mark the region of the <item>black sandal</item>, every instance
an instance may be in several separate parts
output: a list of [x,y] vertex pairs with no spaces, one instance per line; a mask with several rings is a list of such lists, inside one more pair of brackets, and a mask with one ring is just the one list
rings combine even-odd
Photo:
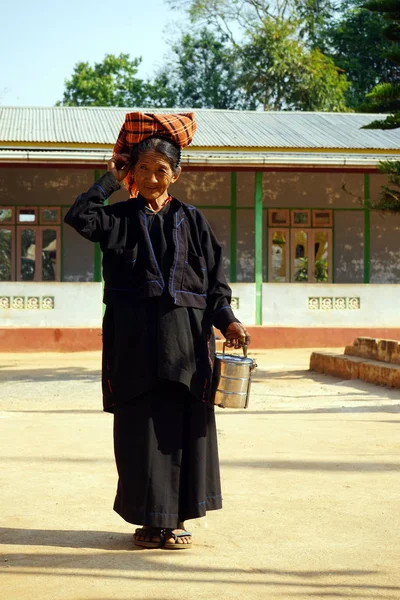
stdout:
[[[192,538],[192,533],[188,531],[184,530],[180,533],[174,533],[174,531],[170,529],[166,529],[164,532],[164,543],[162,547],[165,549],[173,550],[184,549],[190,549],[192,546],[192,540],[188,543],[180,543],[179,538],[183,537],[187,537]],[[174,542],[166,542],[165,540],[170,537],[174,538]]]
[[[160,548],[164,546],[165,538],[165,531],[164,529],[148,526],[144,526],[144,527],[136,529],[133,537],[133,541],[135,545],[145,548]],[[144,534],[148,539],[135,539],[138,533]],[[153,541],[153,537],[159,537],[159,541]]]

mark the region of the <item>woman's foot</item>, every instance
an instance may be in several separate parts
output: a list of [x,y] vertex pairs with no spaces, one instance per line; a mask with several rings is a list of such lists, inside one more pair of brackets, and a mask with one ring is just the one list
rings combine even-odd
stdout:
[[181,521],[176,529],[165,529],[165,538],[164,542],[163,547],[167,549],[187,549],[191,547],[192,543],[192,534],[185,530],[184,523]]
[[165,538],[163,529],[149,526],[144,526],[144,527],[136,529],[133,538],[134,543],[139,546],[146,548],[158,548],[163,546]]

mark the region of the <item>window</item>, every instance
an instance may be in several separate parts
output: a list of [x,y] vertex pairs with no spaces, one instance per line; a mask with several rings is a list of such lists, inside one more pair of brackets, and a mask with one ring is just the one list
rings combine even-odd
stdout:
[[52,207],[23,207],[15,209],[14,207],[0,207],[0,281],[60,281],[60,209]]
[[285,226],[289,226],[289,210],[273,210],[273,209],[268,211],[268,222],[269,226],[274,227],[281,226],[279,227]]
[[285,222],[288,227],[275,227],[276,219],[273,215],[283,211],[270,208],[268,216],[269,229],[268,234],[268,270],[270,282],[301,282],[320,283],[332,281],[332,211],[326,210],[291,210]]
[[269,252],[269,280],[272,282],[289,282],[289,258],[288,254],[289,244],[289,230],[281,229],[270,229],[269,232],[270,245]]
[[311,224],[310,215],[310,211],[306,210],[292,210],[291,213],[291,223],[292,227],[309,227]]

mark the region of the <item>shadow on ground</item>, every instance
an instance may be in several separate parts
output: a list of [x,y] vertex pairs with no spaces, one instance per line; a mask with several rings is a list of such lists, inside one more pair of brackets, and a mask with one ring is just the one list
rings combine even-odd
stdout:
[[[79,577],[93,577],[93,571],[96,571],[96,577],[102,579],[148,580],[150,576],[153,581],[166,581],[162,571],[168,572],[168,582],[182,580],[186,573],[192,583],[232,584],[242,586],[254,585],[285,590],[290,595],[303,595],[303,589],[308,588],[307,596],[316,594],[320,598],[330,596],[348,598],[351,591],[351,598],[377,598],[376,594],[385,593],[385,598],[399,598],[387,592],[400,593],[400,586],[369,584],[366,578],[379,576],[380,572],[375,570],[357,570],[345,569],[321,571],[307,571],[270,569],[256,566],[246,568],[211,565],[206,561],[202,564],[190,562],[190,564],[154,561],[153,556],[165,550],[143,550],[134,546],[130,535],[107,531],[77,531],[0,528],[0,539],[3,544],[22,546],[92,549],[105,551],[93,553],[72,553],[8,552],[3,555],[8,569],[2,569],[2,574],[11,576],[39,574],[47,576],[59,576],[58,568],[62,570],[63,574]],[[332,576],[340,580],[336,583],[331,583]],[[357,581],[348,582],[348,577],[357,578]],[[196,548],[190,551],[195,557]],[[135,548],[141,551],[131,554]],[[203,577],[207,573],[213,577]],[[109,600],[100,597],[96,600]],[[198,549],[204,551],[199,544]]]
[[32,382],[39,383],[57,381],[69,381],[73,380],[86,381],[100,381],[101,373],[100,368],[95,370],[90,370],[83,367],[51,368],[40,368],[16,369],[7,369],[0,366],[0,381],[4,382],[11,381],[25,382],[26,383]]
[[[294,571],[253,567],[247,568],[233,567],[223,567],[203,561],[194,565],[192,560],[190,564],[154,561],[155,553],[164,553],[166,550],[143,550],[132,554],[133,546],[128,537],[109,532],[97,532],[34,530],[6,530],[8,538],[19,540],[11,543],[48,546],[47,537],[53,537],[53,546],[58,542],[62,547],[93,548],[91,537],[97,539],[95,547],[106,552],[86,553],[7,553],[6,557],[8,569],[2,569],[3,574],[13,576],[41,575],[47,577],[58,577],[61,569],[63,575],[82,578],[91,578],[95,575],[98,580],[107,580],[150,581],[163,583],[167,586],[176,582],[179,586],[185,578],[187,584],[227,584],[237,586],[245,591],[247,586],[260,586],[264,589],[282,593],[284,597],[307,596],[345,598],[384,598],[391,600],[399,597],[400,586],[369,583],[367,578],[371,576],[375,578],[382,573],[372,570],[359,571],[348,569],[325,571]],[[189,552],[195,556],[196,548]],[[332,577],[336,578],[337,583],[332,583]],[[112,600],[99,597],[96,600]],[[168,600],[167,593],[163,600]],[[205,551],[199,546],[199,550]]]
[[[400,463],[394,462],[350,461],[329,461],[289,460],[221,460],[220,465],[224,468],[240,468],[292,471],[335,472],[372,472],[377,473],[400,472]],[[66,464],[70,463],[83,464],[115,463],[112,458],[102,457],[91,458],[81,457],[62,457],[36,456],[32,457],[8,456],[0,456],[0,463],[31,463]],[[6,529],[0,529],[0,533]]]

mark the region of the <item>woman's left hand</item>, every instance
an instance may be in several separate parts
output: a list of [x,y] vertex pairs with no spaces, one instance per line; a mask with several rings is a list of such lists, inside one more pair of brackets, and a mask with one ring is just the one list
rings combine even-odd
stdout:
[[232,322],[228,327],[225,333],[226,343],[226,347],[233,347],[237,349],[250,344],[250,336],[245,327],[241,323],[237,322]]

